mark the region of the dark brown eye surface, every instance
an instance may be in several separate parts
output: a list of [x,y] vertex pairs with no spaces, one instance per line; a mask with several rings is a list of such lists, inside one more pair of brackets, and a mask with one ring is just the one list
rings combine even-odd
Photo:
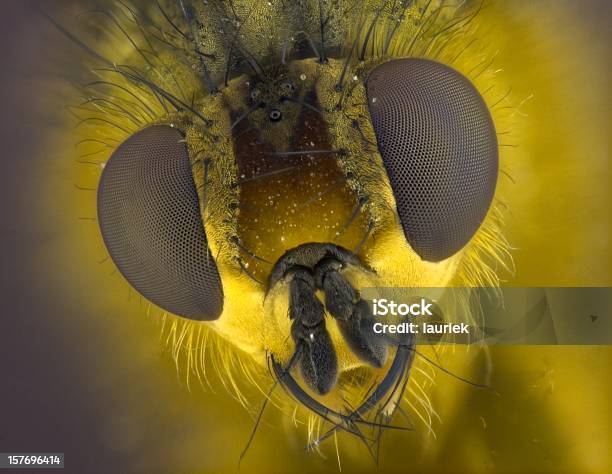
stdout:
[[489,209],[495,190],[498,172],[498,147],[495,129],[488,109],[482,98],[470,81],[453,69],[431,60],[409,58],[390,61],[374,68],[367,81],[367,90],[369,109],[380,152],[384,162],[396,200],[397,209],[406,238],[412,247],[424,260],[439,261],[451,256],[461,249],[475,234]]
[[134,288],[153,303],[174,314],[198,320],[213,320],[220,316],[223,306],[223,290],[217,267],[209,251],[186,145],[182,133],[172,127],[159,125],[149,127],[132,135],[112,155],[103,171],[98,190],[98,219],[102,235],[111,257],[122,274]]

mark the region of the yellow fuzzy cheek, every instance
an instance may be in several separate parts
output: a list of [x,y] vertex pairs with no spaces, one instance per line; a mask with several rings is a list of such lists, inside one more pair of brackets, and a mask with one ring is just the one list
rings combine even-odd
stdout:
[[360,282],[358,286],[363,287],[369,282],[371,286],[392,287],[431,287],[446,286],[451,281],[462,258],[462,252],[440,262],[428,262],[421,259],[407,243],[401,229],[392,227],[388,232],[382,233],[376,241],[376,245],[371,248],[367,255],[368,260],[376,271],[377,281]]

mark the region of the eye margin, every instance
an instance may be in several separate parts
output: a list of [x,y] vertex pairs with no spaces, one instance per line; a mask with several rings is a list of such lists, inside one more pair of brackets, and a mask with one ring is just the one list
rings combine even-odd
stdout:
[[465,76],[448,66],[432,60],[420,58],[404,58],[387,61],[375,67],[366,78],[366,92],[369,110],[378,145],[396,200],[397,210],[406,240],[423,260],[438,262],[450,257],[462,249],[477,232],[487,213],[494,195],[498,176],[498,148],[496,131],[488,107],[475,87]]
[[198,195],[192,174],[188,151],[182,132],[168,125],[151,125],[133,134],[116,149],[105,166],[98,186],[97,207],[99,227],[108,252],[120,272],[135,289],[154,304],[171,313],[194,320],[215,320],[221,315],[223,308],[223,287],[216,263],[211,255],[201,215]]

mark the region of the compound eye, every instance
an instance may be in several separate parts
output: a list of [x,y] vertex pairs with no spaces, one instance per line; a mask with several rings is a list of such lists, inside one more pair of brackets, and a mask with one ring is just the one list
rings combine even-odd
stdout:
[[198,197],[192,175],[187,147],[182,133],[172,127],[160,125],[149,127],[134,134],[117,148],[105,166],[99,185],[97,200],[98,221],[104,241],[112,259],[122,274],[134,288],[150,301],[171,313],[196,320],[213,320],[220,316],[223,306],[223,288],[216,264],[210,254],[200,212]]
[[367,91],[369,110],[378,145],[395,197],[398,213],[406,239],[422,259],[436,262],[452,256],[468,243],[480,226],[490,206],[496,186],[498,171],[498,148],[496,132],[486,104],[471,82],[455,70],[431,60],[409,58],[390,61],[376,67],[370,74],[367,81]]

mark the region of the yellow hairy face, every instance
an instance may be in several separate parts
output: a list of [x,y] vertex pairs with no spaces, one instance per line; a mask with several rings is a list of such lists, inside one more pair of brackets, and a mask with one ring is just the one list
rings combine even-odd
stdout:
[[[347,251],[356,260],[342,261],[341,276],[357,295],[350,304],[357,304],[360,289],[371,287],[497,286],[497,268],[507,269],[511,262],[501,228],[503,218],[497,172],[498,137],[507,133],[514,109],[507,104],[507,88],[495,80],[494,56],[484,49],[468,49],[476,38],[479,6],[428,1],[411,3],[369,2],[341,2],[322,14],[314,1],[286,9],[276,2],[233,2],[234,14],[223,3],[206,9],[199,4],[182,13],[175,3],[136,10],[121,5],[109,17],[129,41],[103,41],[91,46],[96,78],[81,89],[86,101],[78,111],[83,137],[79,143],[85,156],[100,158],[83,174],[102,173],[98,194],[98,219],[110,255],[130,284],[161,309],[165,339],[170,342],[175,360],[185,360],[188,370],[202,378],[204,353],[214,348],[213,360],[225,383],[246,404],[234,379],[236,370],[258,385],[271,356],[285,367],[299,350],[291,295],[295,269],[311,273],[330,253],[309,266],[301,255],[276,281],[271,276],[287,255],[307,244],[330,245]],[[390,158],[380,151],[387,121],[376,130],[371,115],[384,96],[370,93],[368,80],[379,66],[408,59],[449,75],[469,88],[463,92],[481,103],[478,113],[492,126],[495,167],[487,187],[492,191],[474,224],[456,223],[457,233],[468,234],[450,250],[436,253],[411,233],[409,208],[402,204],[413,187],[398,188],[389,177]],[[157,282],[156,293],[142,290],[151,276],[138,273],[137,264],[156,266],[155,278],[169,270],[162,256],[173,253],[156,247],[124,264],[116,249],[116,226],[134,227],[142,214],[148,219],[121,249],[133,249],[154,238],[161,212],[146,208],[150,200],[137,197],[139,182],[127,180],[123,187],[145,212],[134,213],[127,198],[118,199],[122,215],[110,223],[105,202],[106,187],[134,142],[153,126],[181,137],[172,143],[177,154],[186,158],[197,201],[200,265],[197,269],[211,285],[218,284],[213,311],[186,315],[164,303],[187,278],[179,265],[170,290]],[[367,361],[348,343],[323,287],[312,284],[311,293],[325,308],[323,320],[337,360],[337,373],[320,393],[327,395],[328,404],[339,409],[347,398],[359,404],[369,387],[382,380],[393,361],[394,346],[378,366]],[[419,417],[430,427],[432,409],[419,382],[431,367],[410,374],[408,390],[420,402]],[[452,157],[456,140],[435,132],[438,116],[427,117],[427,103],[423,121]],[[440,80],[441,110],[463,99],[448,92]],[[191,234],[173,233],[173,248],[194,246]],[[448,187],[454,176],[439,175],[426,190]],[[422,208],[444,205],[437,200],[409,195]],[[295,378],[312,389],[315,384],[296,369]],[[179,209],[188,199],[180,196],[166,207]],[[425,152],[434,162],[439,150],[435,147]],[[448,212],[442,221],[455,222],[456,215]],[[499,150],[503,170],[504,144],[500,139]],[[193,298],[206,299],[205,288]],[[152,169],[143,165],[141,175]]]
[[[253,354],[261,362],[265,361],[265,352],[271,352],[287,360],[293,348],[287,340],[289,329],[287,285],[279,285],[265,298],[265,285],[273,264],[286,252],[302,244],[313,242],[330,243],[354,250],[374,272],[353,271],[350,277],[354,287],[397,286],[444,286],[451,280],[462,253],[436,263],[423,260],[411,248],[403,234],[397,217],[393,195],[380,155],[370,148],[376,140],[368,115],[365,87],[356,81],[350,99],[344,98],[345,92],[336,90],[337,79],[342,73],[343,63],[333,58],[323,65],[311,59],[291,62],[279,81],[303,92],[282,108],[283,119],[277,122],[269,120],[269,110],[264,107],[255,109],[246,120],[240,116],[253,105],[245,101],[252,94],[248,77],[234,79],[222,93],[205,100],[201,111],[215,123],[210,132],[224,139],[212,143],[194,129],[186,135],[191,155],[196,157],[193,168],[200,199],[207,202],[202,215],[223,283],[225,309],[213,326],[220,334],[242,349]],[[341,370],[355,367],[360,362],[349,350],[337,330],[332,330],[333,344],[340,352]],[[308,94],[317,97],[316,105],[309,108],[301,104],[309,103]],[[239,188],[235,195],[230,190],[237,181]],[[231,182],[224,182],[224,176],[231,176]],[[354,125],[355,118],[366,117]],[[295,150],[305,150],[298,156]]]

